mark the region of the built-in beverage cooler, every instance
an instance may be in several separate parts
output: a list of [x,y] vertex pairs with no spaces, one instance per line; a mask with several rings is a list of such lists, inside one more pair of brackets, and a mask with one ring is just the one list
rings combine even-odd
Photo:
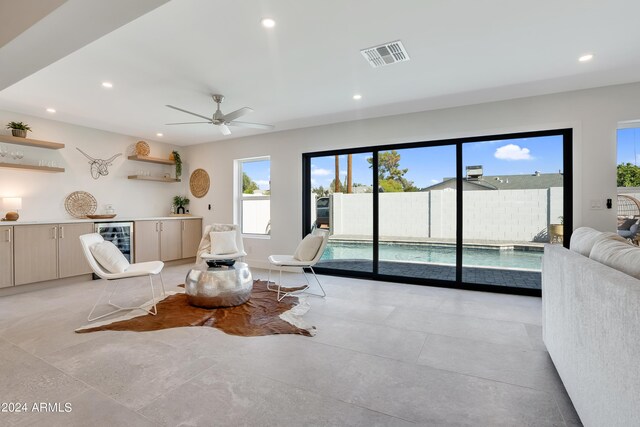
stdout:
[[105,240],[110,241],[122,252],[127,260],[132,263],[134,262],[134,245],[133,222],[104,222],[104,223],[95,223],[95,232],[100,234]]

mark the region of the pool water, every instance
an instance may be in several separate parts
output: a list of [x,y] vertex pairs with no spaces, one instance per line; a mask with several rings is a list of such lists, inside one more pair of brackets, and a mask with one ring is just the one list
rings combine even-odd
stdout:
[[[467,266],[527,269],[540,271],[543,251],[531,251],[507,249],[500,250],[496,249],[463,247],[463,265]],[[455,246],[445,246],[429,244],[414,244],[388,243],[380,242],[379,247],[379,260],[384,261],[406,261],[455,265],[456,259],[456,251]],[[339,241],[332,240],[328,244],[320,260],[344,260],[351,259],[372,260],[373,247],[372,243],[365,242]]]

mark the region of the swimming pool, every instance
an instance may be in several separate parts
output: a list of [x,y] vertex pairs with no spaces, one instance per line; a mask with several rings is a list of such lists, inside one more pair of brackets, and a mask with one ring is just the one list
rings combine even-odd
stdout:
[[[502,268],[509,269],[523,269],[540,271],[543,252],[535,250],[531,251],[510,249],[463,247],[463,265],[468,266]],[[417,243],[413,244],[380,242],[379,247],[379,259],[385,261],[397,261],[430,263],[455,265],[456,253],[455,246],[447,246],[424,243]],[[366,242],[330,240],[320,260],[346,260],[350,259],[367,260],[372,260],[372,243]]]

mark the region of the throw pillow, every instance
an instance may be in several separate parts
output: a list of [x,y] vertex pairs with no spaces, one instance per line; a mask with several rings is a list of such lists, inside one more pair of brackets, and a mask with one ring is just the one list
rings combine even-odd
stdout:
[[309,234],[304,238],[298,246],[294,254],[294,258],[300,261],[309,261],[313,260],[316,256],[321,246],[323,241],[323,237],[321,236]]
[[98,263],[107,271],[111,273],[123,273],[129,268],[130,264],[129,262],[116,246],[111,241],[104,241],[90,246],[90,251]]
[[616,228],[619,230],[630,230],[631,226],[635,224],[639,220],[636,218],[627,218]]
[[604,239],[597,242],[593,247],[590,258],[594,260],[640,280],[640,248],[625,242]]
[[215,255],[219,255],[234,254],[238,252],[238,249],[236,241],[236,231],[222,231],[218,232],[210,232],[211,250],[211,254]]

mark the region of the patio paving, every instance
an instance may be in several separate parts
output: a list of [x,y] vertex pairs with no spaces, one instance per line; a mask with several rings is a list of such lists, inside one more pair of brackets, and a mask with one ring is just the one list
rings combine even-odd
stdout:
[[[541,273],[534,271],[471,267],[463,267],[463,281],[469,283],[485,284],[490,285],[534,289],[541,290]],[[394,276],[440,280],[455,281],[455,266],[423,263],[408,263],[379,261],[379,274]],[[329,268],[339,270],[363,272],[372,272],[372,262],[364,260],[325,260],[318,262],[317,267]]]

